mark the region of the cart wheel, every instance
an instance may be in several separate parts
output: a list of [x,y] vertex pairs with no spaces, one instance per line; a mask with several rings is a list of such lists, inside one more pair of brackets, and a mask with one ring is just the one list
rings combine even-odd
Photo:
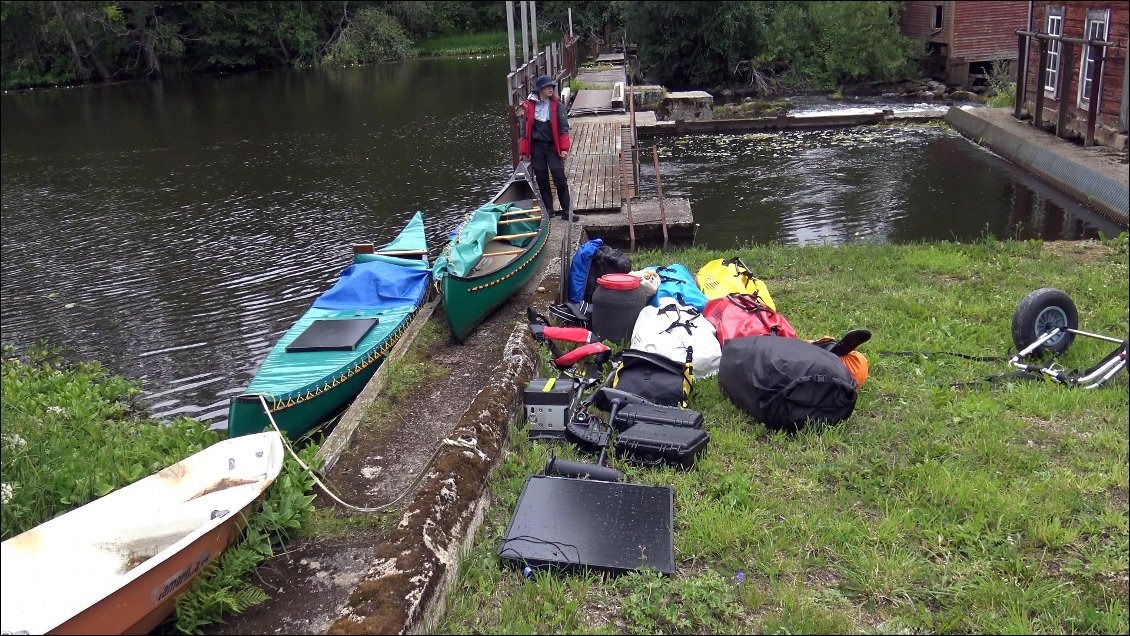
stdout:
[[[1056,327],[1078,329],[1078,314],[1075,304],[1065,292],[1054,288],[1042,288],[1031,293],[1021,301],[1012,321],[1012,335],[1018,350],[1022,350],[1032,344],[1043,334]],[[1067,349],[1074,339],[1075,333],[1061,333],[1044,343],[1040,349],[1045,352],[1060,353]]]

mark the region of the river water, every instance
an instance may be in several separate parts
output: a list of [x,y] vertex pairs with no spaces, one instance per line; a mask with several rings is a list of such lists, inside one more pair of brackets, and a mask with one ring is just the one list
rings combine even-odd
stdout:
[[[494,194],[510,167],[503,103],[506,58],[426,59],[386,65],[313,71],[282,71],[4,94],[0,99],[2,238],[0,249],[0,325],[3,341],[22,346],[44,339],[142,382],[157,416],[190,415],[223,426],[229,397],[246,385],[269,348],[350,261],[350,243],[388,241],[415,210],[423,210],[433,250],[460,217]],[[864,130],[689,138],[662,142],[665,193],[690,197],[701,228],[698,242],[722,248],[753,242],[916,241],[925,238],[977,238],[987,226],[996,236],[1088,237],[1105,227],[1100,220],[974,145],[940,129],[912,128],[889,131]],[[645,164],[644,187],[654,182]]]

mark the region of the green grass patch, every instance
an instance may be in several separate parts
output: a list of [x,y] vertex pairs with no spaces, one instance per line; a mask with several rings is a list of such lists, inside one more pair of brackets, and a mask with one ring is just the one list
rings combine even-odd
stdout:
[[434,316],[421,329],[405,354],[399,359],[390,363],[385,385],[378,399],[368,406],[362,425],[370,429],[386,420],[388,413],[396,412],[395,405],[404,399],[420,386],[445,377],[450,373],[450,369],[429,360],[428,353],[432,346],[448,338],[450,332],[443,320]]
[[[509,454],[491,477],[492,506],[471,552],[459,565],[459,578],[439,631],[446,633],[701,633],[924,632],[1127,633],[1128,375],[1094,391],[1074,390],[1048,382],[1012,380],[953,389],[951,383],[972,382],[1009,369],[1005,362],[976,362],[946,355],[887,356],[878,351],[952,352],[999,357],[1012,350],[1010,325],[1017,303],[1033,289],[1048,286],[1066,290],[1079,308],[1082,329],[1119,337],[1127,335],[1130,297],[1126,234],[1116,240],[1083,243],[1001,242],[990,238],[971,244],[808,246],[757,245],[736,251],[769,286],[782,313],[808,338],[867,326],[875,336],[861,349],[870,359],[870,374],[852,418],[837,426],[790,435],[769,431],[724,398],[715,379],[698,381],[691,406],[705,414],[711,444],[692,471],[645,468],[610,459],[633,482],[674,486],[677,576],[664,578],[646,572],[619,577],[539,572],[531,582],[495,555],[526,475],[539,472],[550,452],[577,459],[570,445],[529,442],[522,429],[513,428]],[[695,272],[710,259],[733,255],[694,248],[665,254],[654,251],[632,255],[635,266],[680,262]],[[1108,344],[1079,338],[1058,361],[1066,368],[1088,368],[1109,351]]]
[[457,34],[450,34],[422,39],[412,45],[417,56],[451,56],[496,53],[504,53],[508,51],[507,31],[503,30],[490,32]]
[[612,88],[612,85],[608,84],[597,84],[585,82],[575,79],[571,79],[569,82],[569,87],[574,95],[581,90],[608,90]]

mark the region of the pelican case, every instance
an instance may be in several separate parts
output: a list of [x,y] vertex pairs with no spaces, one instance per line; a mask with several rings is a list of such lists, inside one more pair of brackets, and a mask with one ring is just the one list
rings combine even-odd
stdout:
[[692,467],[697,457],[706,447],[709,440],[708,434],[701,429],[650,423],[638,423],[619,433],[616,438],[615,447],[616,454],[633,463],[652,466],[663,463],[688,469]]
[[620,408],[616,413],[613,425],[617,430],[622,431],[640,423],[658,424],[697,429],[703,429],[703,417],[701,413],[693,410],[666,406],[642,404],[629,404]]

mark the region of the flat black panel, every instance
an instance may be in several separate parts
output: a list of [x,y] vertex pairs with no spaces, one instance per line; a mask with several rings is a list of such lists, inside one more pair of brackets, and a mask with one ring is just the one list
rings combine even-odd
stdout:
[[531,475],[527,480],[498,553],[500,557],[514,561],[518,564],[576,566],[621,573],[649,566],[667,575],[675,572],[673,545],[673,490],[669,487]]
[[378,318],[357,318],[355,319],[325,320],[316,320],[286,348],[286,352],[341,351],[350,351],[355,349],[357,345],[378,322]]

